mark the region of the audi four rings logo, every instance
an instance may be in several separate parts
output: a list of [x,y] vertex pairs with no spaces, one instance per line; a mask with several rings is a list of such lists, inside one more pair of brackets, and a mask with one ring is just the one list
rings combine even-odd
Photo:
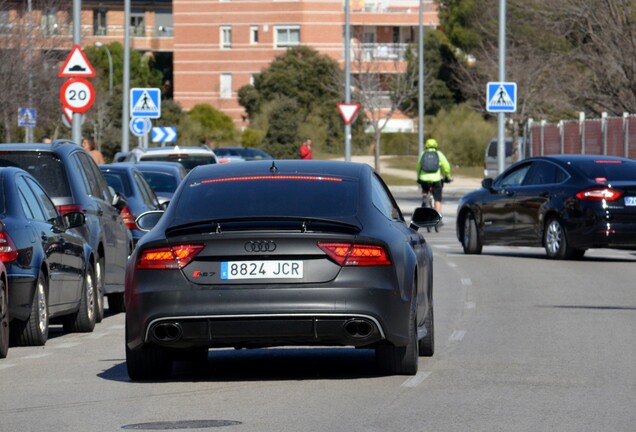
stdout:
[[273,252],[276,248],[276,243],[273,241],[251,241],[246,243],[244,247],[247,252]]

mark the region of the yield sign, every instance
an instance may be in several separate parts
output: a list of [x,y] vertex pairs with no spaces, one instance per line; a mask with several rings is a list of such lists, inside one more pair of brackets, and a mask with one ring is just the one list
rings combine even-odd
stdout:
[[79,45],[74,45],[72,50],[58,74],[59,77],[96,77],[96,74],[95,70],[88,60],[85,54]]
[[353,120],[360,108],[360,103],[351,104],[343,103],[338,103],[337,106],[339,110],[341,116],[345,123],[345,125],[349,125]]

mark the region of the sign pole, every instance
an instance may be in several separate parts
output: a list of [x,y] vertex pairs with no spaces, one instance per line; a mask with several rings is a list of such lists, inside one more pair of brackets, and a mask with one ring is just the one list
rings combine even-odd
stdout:
[[[350,80],[350,0],[345,0],[345,40],[344,46],[345,50],[344,54],[345,60],[345,103],[349,105],[351,101]],[[345,123],[345,161],[351,161],[351,127],[350,123]]]
[[122,109],[122,134],[121,151],[125,153],[129,152],[129,133],[125,126],[129,122],[130,116],[129,108],[130,74],[130,20],[131,0],[124,0],[124,47],[123,82]]
[[[73,0],[73,39],[74,45],[81,45],[81,0]],[[72,140],[78,144],[81,144],[82,137],[81,112],[73,112],[72,121]]]
[[[506,0],[500,0],[499,15],[499,81],[503,83],[506,75],[505,66],[506,49],[505,45],[506,37]],[[502,173],[505,167],[505,112],[498,112],[498,142],[497,146],[498,150],[498,173]]]

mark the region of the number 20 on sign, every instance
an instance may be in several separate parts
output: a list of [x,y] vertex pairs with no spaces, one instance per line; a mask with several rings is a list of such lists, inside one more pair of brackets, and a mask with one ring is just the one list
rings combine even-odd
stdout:
[[94,89],[91,83],[85,79],[81,78],[71,78],[62,85],[60,92],[60,98],[63,106],[74,112],[82,113],[88,110],[93,105],[95,94]]

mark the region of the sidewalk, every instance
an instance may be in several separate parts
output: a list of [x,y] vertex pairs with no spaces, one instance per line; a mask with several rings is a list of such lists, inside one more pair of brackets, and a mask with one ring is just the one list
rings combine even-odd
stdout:
[[[469,177],[453,176],[453,182],[444,185],[444,195],[448,197],[460,197],[469,192],[480,188],[482,179]],[[382,156],[380,159],[380,174],[389,174],[396,177],[409,179],[413,179],[413,186],[390,186],[390,189],[395,192],[419,192],[419,187],[415,181],[416,176],[415,169],[411,170],[407,170],[391,168],[383,161],[391,156]],[[352,162],[366,163],[374,168],[374,156],[352,156]]]

